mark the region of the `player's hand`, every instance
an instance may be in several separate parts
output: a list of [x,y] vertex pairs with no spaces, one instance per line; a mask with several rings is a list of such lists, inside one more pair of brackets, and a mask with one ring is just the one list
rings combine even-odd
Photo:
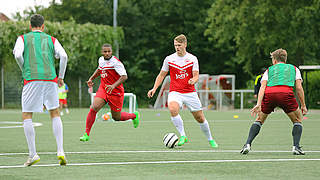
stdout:
[[306,106],[302,106],[304,107],[301,107],[302,114],[303,116],[307,114],[308,110],[307,110]]
[[86,81],[87,84],[89,88],[92,88],[94,84],[92,80],[88,79],[90,80]]
[[261,113],[261,105],[257,105],[250,110],[251,116],[255,117],[260,111]]
[[149,98],[153,97],[154,93],[155,93],[156,89],[152,89],[150,90],[149,90],[147,94],[148,98]]
[[64,80],[60,78],[58,78],[58,86],[60,87],[64,85]]
[[195,84],[195,81],[191,78],[190,80],[189,78],[188,84],[193,85]]
[[108,94],[110,94],[113,90],[115,87],[112,85],[106,85],[105,89]]

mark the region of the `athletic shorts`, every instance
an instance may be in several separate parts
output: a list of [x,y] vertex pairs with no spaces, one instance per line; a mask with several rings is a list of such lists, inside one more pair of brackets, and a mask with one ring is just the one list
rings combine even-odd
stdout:
[[67,104],[67,99],[59,99],[59,103],[63,104]]
[[100,86],[97,92],[95,97],[99,97],[105,100],[109,106],[112,111],[119,112],[122,110],[123,102],[124,98],[124,94],[123,93],[117,94],[107,94],[105,89]]
[[266,114],[270,114],[274,109],[275,107],[279,107],[283,109],[285,113],[289,113],[294,111],[297,110],[298,106],[298,104],[296,100],[293,92],[278,92],[276,93],[266,93],[262,101],[261,108],[262,112]]
[[56,82],[44,81],[33,81],[28,83],[23,87],[21,100],[22,104],[22,112],[43,112],[43,106],[45,106],[47,110],[51,110],[55,109],[59,107],[58,92],[58,86]]
[[173,101],[177,102],[179,105],[181,109],[182,107],[182,105],[185,104],[190,111],[193,112],[202,110],[202,106],[199,98],[197,93],[196,92],[186,93],[181,93],[174,91],[170,92],[169,91],[168,98],[168,104]]

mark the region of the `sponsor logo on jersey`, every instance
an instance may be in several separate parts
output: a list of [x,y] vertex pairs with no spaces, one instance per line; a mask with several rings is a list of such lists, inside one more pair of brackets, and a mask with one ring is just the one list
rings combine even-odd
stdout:
[[101,78],[104,78],[108,76],[107,73],[107,71],[102,70],[101,73]]
[[181,70],[179,73],[181,74],[176,74],[176,79],[186,79],[184,78],[188,77],[188,73],[186,73],[186,70]]

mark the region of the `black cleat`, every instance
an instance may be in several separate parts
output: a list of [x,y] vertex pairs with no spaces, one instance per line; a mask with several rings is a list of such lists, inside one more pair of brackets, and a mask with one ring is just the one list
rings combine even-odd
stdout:
[[293,146],[292,151],[294,156],[295,155],[305,155],[305,153],[301,148],[300,146]]
[[242,154],[248,154],[251,149],[251,148],[250,144],[245,144],[240,152]]

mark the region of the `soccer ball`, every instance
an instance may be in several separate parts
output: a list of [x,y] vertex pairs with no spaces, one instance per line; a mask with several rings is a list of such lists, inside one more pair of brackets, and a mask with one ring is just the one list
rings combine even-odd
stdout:
[[178,137],[175,133],[169,133],[165,134],[165,135],[163,139],[163,142],[166,147],[170,148],[174,148],[177,144],[179,138]]
[[103,113],[102,118],[103,120],[107,121],[111,119],[111,114],[112,113],[108,112],[104,114]]

